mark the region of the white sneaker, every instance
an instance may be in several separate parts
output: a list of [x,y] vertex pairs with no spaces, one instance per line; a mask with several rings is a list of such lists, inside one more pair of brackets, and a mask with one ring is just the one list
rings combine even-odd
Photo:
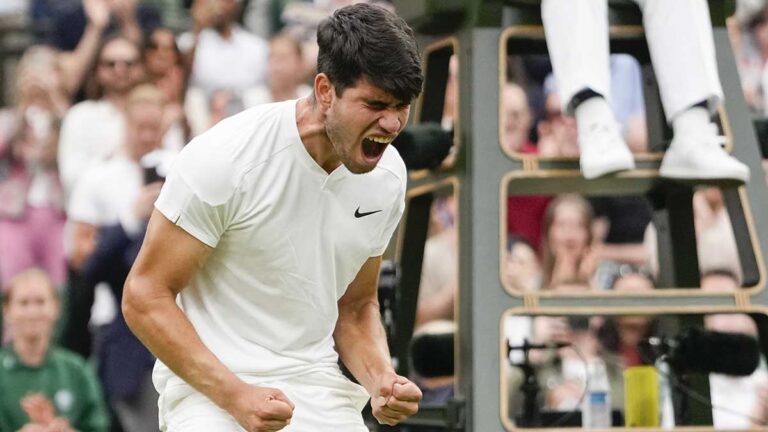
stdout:
[[580,130],[578,139],[580,150],[580,165],[583,176],[587,179],[592,179],[616,172],[634,169],[635,165],[633,156],[621,135],[618,124],[614,122],[596,122],[587,127],[585,131]]
[[711,130],[692,130],[676,132],[671,144],[664,156],[659,171],[662,177],[675,179],[698,180],[735,180],[746,183],[750,174],[749,167],[726,152],[722,147],[723,137],[718,136],[716,127],[713,123]]

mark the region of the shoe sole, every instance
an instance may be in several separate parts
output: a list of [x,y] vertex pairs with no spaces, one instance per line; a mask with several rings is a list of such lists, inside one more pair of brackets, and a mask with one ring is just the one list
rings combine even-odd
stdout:
[[581,170],[584,178],[590,180],[599,178],[618,173],[635,169],[634,161],[633,160],[628,163],[626,161],[618,162],[597,168],[585,169],[582,165]]
[[745,176],[736,174],[728,175],[706,175],[707,173],[702,173],[701,171],[693,170],[666,169],[662,166],[659,171],[659,175],[664,178],[677,180],[700,181],[712,181],[716,182],[721,181],[733,181],[742,183],[746,183],[749,178],[749,173]]

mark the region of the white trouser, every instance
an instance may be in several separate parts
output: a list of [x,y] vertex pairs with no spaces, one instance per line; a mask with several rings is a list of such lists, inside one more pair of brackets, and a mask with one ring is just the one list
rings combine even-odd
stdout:
[[[706,100],[710,102],[710,109],[714,110],[722,100],[723,94],[718,75],[708,4],[706,0],[636,0],[643,12],[643,19],[646,37],[667,118],[670,122],[677,114],[695,104]],[[607,0],[542,0],[542,13],[547,43],[564,110],[568,108],[573,95],[588,88],[604,96],[611,103]]]
[[[367,395],[363,389],[342,376],[334,376],[323,373],[309,373],[281,380],[262,382],[262,386],[280,389],[295,405],[291,424],[281,431],[286,432],[369,432],[362,419],[361,411],[368,399]],[[170,403],[160,403],[161,423],[165,424],[161,429],[167,432],[243,432],[244,430],[229,413],[225,412],[202,394],[195,392],[177,401]]]

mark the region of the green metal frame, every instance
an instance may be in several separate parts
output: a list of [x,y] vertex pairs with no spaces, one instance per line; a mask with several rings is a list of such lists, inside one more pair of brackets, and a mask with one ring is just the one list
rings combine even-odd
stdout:
[[[639,171],[614,178],[587,181],[579,176],[577,161],[539,161],[537,172],[524,171],[524,161],[508,157],[499,146],[499,42],[504,26],[540,24],[539,0],[478,1],[440,0],[396,0],[398,11],[415,27],[424,43],[449,34],[458,39],[460,106],[460,149],[455,167],[412,177],[409,188],[412,193],[404,224],[400,255],[402,303],[409,314],[414,311],[427,226],[426,216],[432,196],[428,186],[455,175],[459,188],[459,279],[457,359],[457,399],[447,406],[426,408],[410,424],[444,424],[452,431],[494,432],[506,429],[501,419],[501,317],[511,309],[539,314],[556,314],[566,310],[573,314],[614,313],[649,310],[691,315],[681,320],[683,326],[700,323],[701,313],[714,311],[749,312],[757,322],[764,350],[768,353],[768,293],[765,289],[765,267],[760,250],[768,250],[768,189],[762,181],[759,148],[748,109],[742,97],[738,75],[723,19],[733,12],[733,0],[710,0],[719,70],[726,97],[724,111],[734,145],[733,154],[750,165],[753,181],[741,188],[729,183],[720,183],[733,224],[746,281],[751,287],[734,294],[710,294],[695,290],[677,289],[660,291],[658,296],[617,296],[610,293],[592,293],[582,296],[526,296],[509,294],[501,284],[499,273],[503,191],[512,188],[513,194],[575,192],[587,194],[647,194],[655,206],[653,219],[659,229],[662,287],[697,287],[699,283],[690,199],[694,185],[670,182],[657,178],[658,159],[640,160]],[[639,12],[629,1],[610,1],[611,24],[640,24]],[[402,371],[407,373],[407,349],[413,324],[412,318],[400,316],[407,321],[394,346]],[[664,148],[663,118],[657,110],[650,119],[652,149]],[[642,52],[645,41],[640,37],[612,38],[612,50]],[[544,46],[541,40],[520,40],[518,45],[539,51]],[[711,413],[701,412],[691,421],[696,424],[711,422]],[[443,102],[440,97],[425,91],[424,105]],[[649,100],[649,111],[658,106],[658,98]],[[546,174],[555,172],[570,174],[559,177]]]

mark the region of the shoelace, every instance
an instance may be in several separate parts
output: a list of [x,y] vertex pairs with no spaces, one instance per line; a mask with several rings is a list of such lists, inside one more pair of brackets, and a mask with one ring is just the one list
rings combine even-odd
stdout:
[[[590,147],[602,152],[611,147],[617,140],[621,140],[621,136],[619,132],[619,123],[595,123],[590,125],[588,129],[584,134],[580,134],[579,141],[580,142],[588,142]],[[585,141],[583,138],[590,138]]]

